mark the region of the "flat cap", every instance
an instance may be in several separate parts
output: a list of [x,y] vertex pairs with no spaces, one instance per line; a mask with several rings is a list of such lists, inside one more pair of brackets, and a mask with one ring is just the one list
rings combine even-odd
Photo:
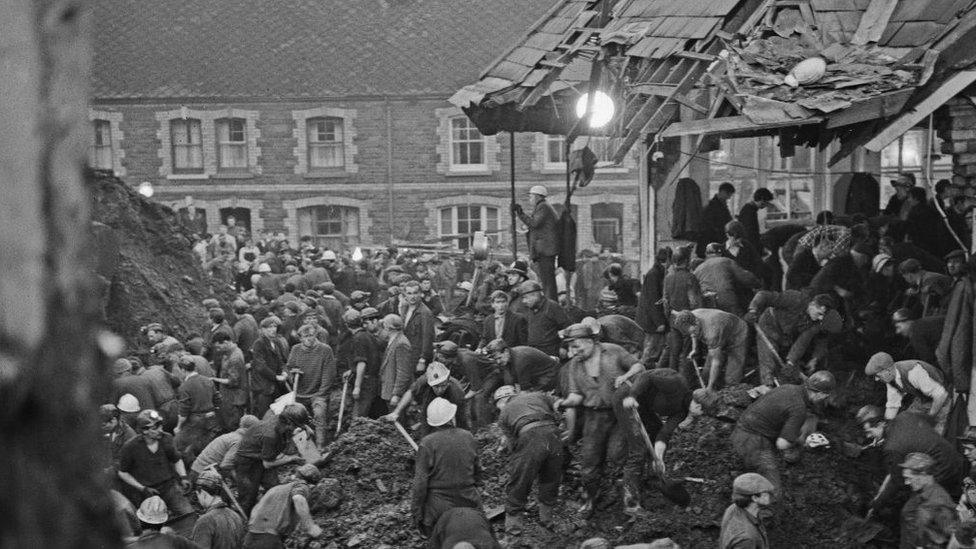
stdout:
[[865,368],[865,374],[870,377],[875,375],[891,367],[894,363],[893,359],[890,354],[884,352],[880,352],[874,354],[869,360]]
[[898,466],[914,471],[928,473],[935,464],[935,461],[929,454],[925,453],[915,452],[907,455],[904,462],[903,462]]
[[747,495],[745,496],[757,495],[766,492],[772,492],[774,488],[773,484],[768,479],[757,473],[745,473],[735,478],[733,482],[733,495]]
[[450,358],[457,357],[459,349],[457,344],[449,340],[439,341],[434,344],[438,354],[445,357]]

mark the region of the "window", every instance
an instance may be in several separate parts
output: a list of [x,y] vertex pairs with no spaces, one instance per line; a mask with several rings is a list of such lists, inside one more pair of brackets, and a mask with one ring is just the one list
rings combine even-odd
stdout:
[[114,161],[111,130],[111,121],[98,119],[92,121],[93,131],[93,138],[89,160],[91,167],[98,169],[111,170],[114,168]]
[[923,173],[928,169],[927,162],[931,156],[933,182],[944,178],[949,180],[952,176],[952,156],[947,154],[940,154],[942,141],[936,134],[931,144],[927,142],[928,132],[922,128],[909,131],[883,149],[881,153],[881,208],[885,207],[889,199],[894,193],[894,188],[888,183],[902,172],[912,173],[916,178],[917,185],[922,185],[924,181]]
[[351,244],[356,244],[359,240],[360,229],[359,222],[359,208],[343,206],[334,206],[328,205],[303,208],[298,210],[299,230],[299,236],[311,236],[315,245],[336,248]]
[[310,118],[307,122],[308,163],[309,169],[324,169],[343,168],[345,163],[343,129],[343,119],[334,117]]
[[492,236],[498,236],[499,228],[499,209],[491,206],[463,205],[444,208],[440,209],[440,216],[439,233],[442,238],[455,238],[457,248],[464,250],[469,248],[475,231],[483,231]]
[[487,164],[485,157],[485,139],[477,129],[466,116],[451,117],[450,152],[450,163],[452,168],[487,169]]
[[192,119],[179,119],[170,121],[173,173],[200,173],[204,172],[203,153],[201,134],[201,120]]
[[623,203],[598,203],[591,206],[592,227],[594,242],[605,250],[614,253],[622,252],[622,234],[621,229],[623,217]]
[[[573,143],[573,150],[578,150],[588,146],[598,159],[597,168],[604,168],[612,166],[611,160],[615,150],[609,137],[605,136],[578,137]],[[545,135],[544,164],[544,169],[565,169],[566,158],[565,153],[565,137],[556,135]]]
[[216,120],[216,127],[218,166],[219,170],[236,171],[246,171],[248,167],[248,157],[246,127],[246,120],[242,118],[226,118]]
[[[814,174],[817,170],[815,161],[817,152],[814,148],[797,146],[793,157],[782,157],[773,138],[766,138],[769,153],[771,171],[768,175],[767,186],[775,198],[766,212],[766,221],[809,219],[814,215]],[[743,204],[751,199],[751,193],[740,197],[739,202]]]

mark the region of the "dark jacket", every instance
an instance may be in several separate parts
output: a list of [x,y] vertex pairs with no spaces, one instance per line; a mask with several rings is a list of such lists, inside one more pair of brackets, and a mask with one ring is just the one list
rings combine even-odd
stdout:
[[434,316],[426,305],[420,302],[408,321],[403,313],[399,313],[405,322],[403,333],[411,343],[412,362],[415,366],[421,357],[429,364],[433,359]]
[[704,252],[705,248],[709,243],[716,242],[724,242],[726,238],[725,231],[725,225],[732,220],[732,216],[728,208],[726,201],[721,199],[716,194],[705,207],[703,211],[699,229],[699,235],[698,246],[696,250],[699,257],[704,257]]
[[501,339],[505,341],[509,347],[524,345],[527,339],[527,326],[525,317],[510,310],[504,314],[503,331],[501,335],[495,333],[495,317],[493,314],[484,318],[483,325],[482,337],[480,346],[483,346],[495,339]]
[[273,395],[277,389],[277,383],[276,376],[282,373],[289,356],[289,347],[285,339],[279,336],[272,338],[261,336],[255,342],[252,349],[251,387],[254,394]]
[[526,344],[554,356],[558,355],[560,344],[560,339],[558,335],[558,331],[569,326],[569,321],[567,315],[557,303],[549,299],[543,299],[538,308],[527,308],[526,314],[527,326],[527,335]]
[[667,320],[662,302],[664,289],[665,269],[664,265],[656,263],[647,271],[643,279],[639,296],[636,320],[639,326],[648,333],[653,333],[661,326],[667,326]]
[[758,217],[759,209],[753,201],[751,201],[742,206],[738,214],[737,219],[743,225],[745,232],[745,239],[751,243],[756,251],[761,253],[762,247],[761,236]]
[[519,210],[518,215],[520,219],[528,228],[528,242],[530,259],[535,260],[545,257],[553,257],[557,255],[559,250],[559,242],[557,230],[557,215],[552,206],[546,200],[542,200],[536,204],[531,216]]
[[689,240],[696,240],[697,234],[700,227],[703,207],[700,188],[695,181],[689,178],[682,178],[677,181],[672,209],[672,222],[671,233],[674,238]]
[[236,337],[235,341],[244,354],[245,361],[250,361],[252,357],[251,352],[252,346],[259,336],[259,325],[251,314],[243,314],[238,319],[233,328]]

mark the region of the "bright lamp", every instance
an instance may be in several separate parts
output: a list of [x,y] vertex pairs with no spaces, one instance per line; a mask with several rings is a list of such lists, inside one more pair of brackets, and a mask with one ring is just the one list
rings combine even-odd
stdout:
[[[597,90],[594,95],[589,120],[589,124],[591,128],[598,128],[606,125],[613,117],[615,113],[615,106],[612,99],[603,91]],[[576,105],[576,113],[577,117],[581,118],[586,114],[589,98],[589,94],[587,93],[580,96]]]

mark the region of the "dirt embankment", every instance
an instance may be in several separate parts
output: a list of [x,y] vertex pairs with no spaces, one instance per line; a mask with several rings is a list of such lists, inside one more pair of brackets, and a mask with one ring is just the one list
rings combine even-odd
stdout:
[[207,297],[218,297],[224,302],[230,297],[229,289],[212,287],[192,249],[190,235],[180,225],[174,212],[168,207],[144,198],[119,179],[103,171],[87,170],[86,180],[92,196],[93,242],[98,274],[102,277],[103,287],[102,301],[107,326],[135,348],[145,341],[139,335],[139,328],[151,322],[159,322],[181,341],[207,324],[207,315],[200,302]]

